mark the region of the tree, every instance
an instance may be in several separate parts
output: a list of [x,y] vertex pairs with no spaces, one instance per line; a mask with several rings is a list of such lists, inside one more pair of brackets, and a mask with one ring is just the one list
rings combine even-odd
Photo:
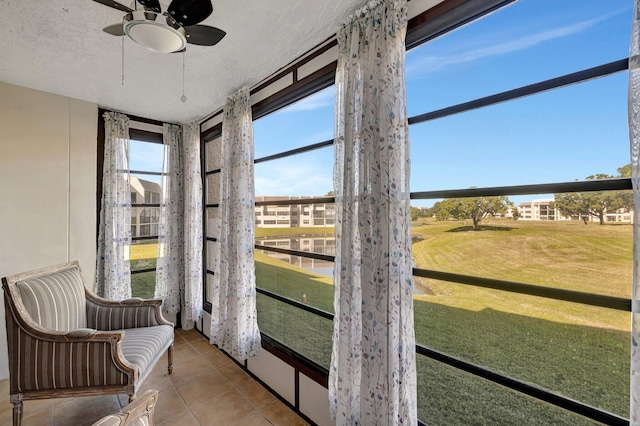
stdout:
[[628,178],[632,177],[631,176],[631,164],[627,164],[627,165],[621,167],[617,169],[618,173],[619,173],[619,177]]
[[[553,207],[558,209],[564,216],[579,217],[587,225],[589,217],[594,217],[598,218],[600,226],[604,224],[604,219],[607,213],[617,211],[621,209],[627,211],[633,209],[633,194],[629,191],[592,191],[586,192],[567,193],[555,194],[555,199]],[[631,173],[630,164],[617,169],[619,174],[618,176],[612,176],[605,174],[599,174],[588,176],[586,180],[598,180],[625,177],[629,177]]]
[[414,222],[421,218],[423,216],[422,211],[420,208],[411,206],[411,222]]
[[569,217],[577,217],[583,220],[586,225],[588,223],[589,213],[588,207],[581,193],[559,193],[554,195],[554,202],[549,206],[555,210],[557,208],[562,215]]
[[477,231],[479,223],[486,218],[501,213],[507,213],[508,207],[512,204],[508,198],[503,196],[495,196],[493,197],[476,197],[456,199],[448,199],[435,203],[432,209],[434,212],[437,220],[447,220],[451,218],[459,220],[471,219],[473,231]]
[[514,221],[517,221],[521,216],[520,212],[517,207],[512,207],[512,217]]

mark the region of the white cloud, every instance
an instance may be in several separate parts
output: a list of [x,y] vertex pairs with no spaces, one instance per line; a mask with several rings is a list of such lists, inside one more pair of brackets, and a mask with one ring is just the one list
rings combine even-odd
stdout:
[[285,164],[271,165],[267,163],[256,165],[255,172],[255,195],[260,196],[319,196],[324,195],[329,191],[333,189],[332,172],[331,166],[326,167],[316,163],[296,160]]
[[512,52],[526,49],[547,41],[579,33],[620,12],[611,14],[562,27],[548,30],[525,36],[509,41],[475,49],[448,56],[425,56],[417,58],[411,64],[407,66],[407,74],[408,78],[413,78],[436,71],[440,70],[450,65],[467,63],[493,56],[503,55]]
[[320,92],[305,98],[282,110],[284,112],[311,111],[334,105],[334,93],[333,86]]

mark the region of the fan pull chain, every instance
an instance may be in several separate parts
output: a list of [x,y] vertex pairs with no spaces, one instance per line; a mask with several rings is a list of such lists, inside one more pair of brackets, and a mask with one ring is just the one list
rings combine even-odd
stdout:
[[[122,39],[122,53],[121,62],[122,68],[121,72],[122,76],[121,85],[124,86],[125,82],[125,52],[124,48],[125,42],[125,37],[123,34]],[[124,25],[124,16],[123,18],[123,27]]]
[[185,103],[187,102],[187,98],[185,95],[185,56],[186,48],[181,52],[183,53],[182,57],[183,61],[182,72],[182,95],[180,99],[181,103]]

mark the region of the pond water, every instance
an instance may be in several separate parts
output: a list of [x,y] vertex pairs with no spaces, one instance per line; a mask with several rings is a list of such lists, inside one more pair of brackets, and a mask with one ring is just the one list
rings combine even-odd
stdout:
[[[290,250],[297,250],[320,254],[335,255],[335,238],[322,236],[302,236],[294,238],[278,237],[257,238],[256,243],[262,245],[275,247]],[[273,258],[289,263],[289,264],[316,274],[332,278],[333,276],[333,262],[309,258],[293,255],[264,251],[261,252]],[[413,294],[424,294],[414,286],[414,290]]]

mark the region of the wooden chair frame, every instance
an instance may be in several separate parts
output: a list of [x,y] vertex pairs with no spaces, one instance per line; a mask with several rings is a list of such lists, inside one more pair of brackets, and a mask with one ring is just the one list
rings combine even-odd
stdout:
[[[162,300],[129,299],[122,301],[112,301],[101,298],[88,289],[77,261],[62,264],[2,278],[4,294],[10,377],[10,400],[13,405],[13,425],[18,426],[22,425],[23,409],[23,401],[52,398],[112,394],[127,394],[131,403],[140,385],[153,366],[149,367],[144,376],[140,377],[139,369],[125,358],[122,351],[122,340],[128,327],[118,330],[81,329],[62,332],[44,328],[32,319],[23,303],[17,283],[24,280],[42,277],[70,269],[77,269],[84,286],[86,304],[94,304],[99,309],[122,311],[122,319],[126,310],[135,308],[144,313],[151,325],[174,325],[164,319],[161,310]],[[70,355],[72,350],[86,352],[87,363],[75,369],[82,372],[84,380],[77,386],[59,388],[47,386],[43,383],[38,383],[38,373],[29,372],[32,376],[32,380],[27,380],[25,370],[25,348],[33,350],[28,354],[32,366],[37,370],[39,366],[44,366],[49,360],[51,350],[64,348]],[[90,354],[103,350],[104,362],[97,365],[90,360]],[[173,339],[167,349],[168,361],[168,373],[172,374],[173,354]],[[102,383],[91,384],[91,378],[95,368],[102,369]],[[73,377],[73,371],[68,371],[69,377]],[[55,386],[55,373],[53,382]]]

